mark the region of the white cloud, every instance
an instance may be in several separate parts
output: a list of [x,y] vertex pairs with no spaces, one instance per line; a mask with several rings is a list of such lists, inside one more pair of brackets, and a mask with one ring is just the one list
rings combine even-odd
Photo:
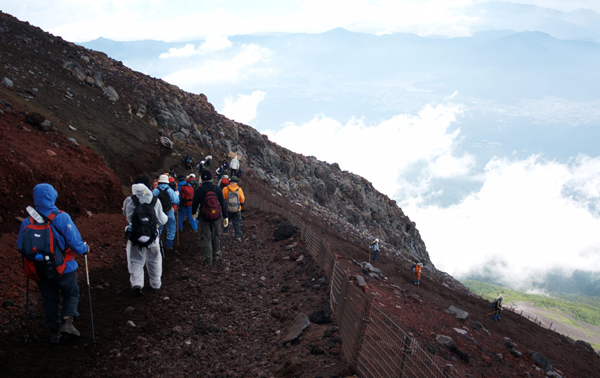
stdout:
[[167,53],[161,53],[159,56],[160,59],[177,58],[184,58],[199,54],[199,53],[195,48],[193,44],[187,44],[183,47],[179,48],[170,48]]
[[237,99],[234,100],[231,96],[224,99],[224,106],[221,113],[227,117],[241,123],[248,124],[256,118],[258,104],[264,100],[266,93],[261,91],[255,91],[250,95],[238,95]]
[[426,180],[438,177],[455,177],[468,174],[474,161],[472,157],[465,155],[457,157],[452,154],[458,140],[459,130],[449,131],[450,126],[456,121],[456,117],[463,112],[462,106],[451,104],[443,104],[435,106],[425,106],[417,116],[403,114],[398,115],[375,126],[366,126],[363,119],[352,119],[344,125],[336,120],[319,115],[304,125],[287,124],[279,131],[265,131],[269,138],[279,144],[297,152],[315,156],[330,163],[337,162],[341,168],[351,171],[369,179],[381,191],[390,196],[394,196],[397,189],[394,184],[414,165],[421,162],[433,163],[433,170],[425,172]]
[[[492,158],[481,172],[475,171],[475,157],[457,154],[461,138],[459,129],[453,130],[452,126],[464,111],[463,106],[448,103],[435,106],[427,106],[416,116],[398,115],[375,126],[366,126],[363,119],[352,119],[345,124],[320,115],[304,125],[286,124],[282,130],[266,132],[270,139],[288,148],[341,166],[370,180],[377,189],[398,200],[401,207],[417,224],[432,260],[437,267],[458,277],[489,267],[505,280],[506,284],[524,287],[543,272],[556,268],[571,271],[575,269],[600,271],[600,186],[600,159],[581,155],[566,163],[561,163],[534,155],[522,160]],[[431,205],[430,197],[439,197],[443,189],[434,184],[435,179],[458,179],[482,184],[478,188],[452,206]],[[505,266],[491,265],[499,261]]]
[[205,60],[200,66],[181,70],[164,77],[166,81],[179,86],[184,89],[192,87],[197,84],[222,82],[225,83],[237,83],[249,77],[267,77],[275,72],[267,65],[272,54],[269,49],[253,44],[241,46],[239,53],[229,60]]
[[177,58],[185,58],[197,55],[201,55],[217,51],[224,50],[232,46],[232,44],[227,37],[221,36],[207,36],[204,43],[199,46],[196,50],[194,44],[187,44],[183,47],[179,48],[170,48],[167,53],[163,53],[158,56],[162,59]]
[[[454,206],[444,209],[434,206],[423,207],[410,205],[402,209],[417,223],[434,263],[440,268],[458,276],[486,267],[492,267],[492,260],[505,262],[505,268],[494,267],[495,271],[504,278],[507,284],[522,285],[529,283],[541,272],[554,268],[569,270],[600,270],[600,237],[597,231],[600,226],[600,219],[588,210],[588,202],[575,200],[563,192],[569,186],[585,191],[587,185],[581,178],[592,176],[596,183],[600,178],[600,158],[579,157],[569,164],[547,161],[538,156],[532,156],[524,160],[492,159],[486,166],[482,188]],[[600,200],[597,189],[587,193],[587,200],[598,204]]]

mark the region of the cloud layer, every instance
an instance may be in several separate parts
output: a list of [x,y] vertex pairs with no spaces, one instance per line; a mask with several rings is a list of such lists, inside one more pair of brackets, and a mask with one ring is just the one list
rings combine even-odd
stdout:
[[[229,59],[223,60],[210,59],[198,62],[197,66],[191,68],[187,68],[173,73],[163,78],[167,81],[189,91],[194,91],[193,87],[198,84],[209,83],[236,83],[248,77],[266,77],[272,74],[273,70],[268,65],[271,54],[269,49],[261,47],[255,44],[243,44],[239,49],[235,55]],[[191,48],[186,51],[193,51],[193,44]]]
[[[485,169],[477,171],[475,157],[460,153],[461,131],[456,127],[465,109],[461,105],[446,103],[426,106],[417,116],[403,114],[369,127],[363,120],[353,119],[344,124],[321,115],[302,125],[288,124],[279,132],[267,132],[271,140],[295,151],[314,156],[366,177],[379,190],[398,200],[401,207],[417,224],[434,264],[441,269],[459,277],[488,270],[505,283],[514,287],[526,288],[543,272],[554,269],[570,272],[576,269],[600,272],[600,191],[600,157],[578,156],[563,164],[534,154],[522,160],[495,157],[481,165]],[[446,184],[453,180],[476,183],[474,190],[448,206],[441,206],[432,200],[443,196]]]
[[[466,36],[471,34],[473,28],[485,24],[485,14],[472,15],[464,11],[468,6],[489,2],[485,0],[401,0],[389,1],[367,0],[283,0],[267,6],[243,0],[219,1],[155,0],[64,0],[51,2],[43,0],[5,0],[1,9],[70,41],[81,42],[103,37],[115,40],[129,40],[152,39],[167,41],[183,41],[214,34],[231,35],[282,32],[300,32],[319,33],[337,27],[343,27],[355,31],[382,34],[406,32],[422,35],[436,35],[448,37]],[[600,3],[592,0],[513,0],[518,3],[531,4],[564,11],[586,8],[600,12]]]
[[248,124],[256,118],[258,104],[264,100],[266,93],[261,91],[255,91],[250,95],[246,95],[240,94],[235,100],[230,96],[224,99],[224,107],[220,112],[227,117],[241,123]]

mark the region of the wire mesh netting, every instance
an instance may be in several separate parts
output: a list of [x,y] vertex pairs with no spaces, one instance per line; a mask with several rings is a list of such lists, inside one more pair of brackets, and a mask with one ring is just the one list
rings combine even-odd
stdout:
[[[443,371],[436,365],[427,352],[422,349],[417,340],[413,338],[400,327],[378,307],[373,305],[368,295],[354,284],[350,275],[337,264],[335,257],[309,227],[293,214],[285,212],[283,207],[267,200],[257,200],[247,197],[246,205],[261,210],[285,216],[291,224],[299,229],[308,251],[325,273],[330,284],[330,298],[332,310],[337,319],[340,335],[343,341],[342,348],[347,360],[355,363],[359,374],[364,377],[438,378],[449,377],[449,373]],[[274,202],[280,201],[277,197]]]

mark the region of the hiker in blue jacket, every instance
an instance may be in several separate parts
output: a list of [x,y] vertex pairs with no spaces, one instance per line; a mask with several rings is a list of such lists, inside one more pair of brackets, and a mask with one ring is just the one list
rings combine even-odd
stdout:
[[[58,246],[65,254],[66,268],[59,278],[37,281],[44,302],[45,316],[45,327],[51,331],[50,343],[59,343],[61,334],[69,334],[80,337],[80,333],[73,325],[73,321],[78,318],[79,287],[77,281],[76,271],[79,266],[74,258],[75,254],[80,255],[90,252],[90,247],[83,241],[77,228],[68,213],[59,212],[52,222],[53,234]],[[35,186],[33,190],[33,197],[36,211],[46,219],[52,212],[60,211],[55,205],[58,194],[51,184],[43,183]],[[23,248],[23,233],[26,226],[32,224],[31,218],[28,217],[22,222],[17,241],[17,246],[20,252]],[[62,319],[60,315],[60,293],[63,298]]]
[[[176,235],[176,226],[175,210],[173,206],[169,209],[165,209],[163,204],[162,203],[164,211],[168,217],[168,220],[166,224],[167,239],[165,243],[165,249],[172,249],[174,240]],[[169,185],[169,176],[163,174],[159,178],[158,184],[157,188],[153,190],[153,195],[160,198],[159,193],[166,190],[170,199],[172,205],[176,205],[179,204],[179,193],[171,189]],[[159,236],[162,234],[163,226],[159,227]]]

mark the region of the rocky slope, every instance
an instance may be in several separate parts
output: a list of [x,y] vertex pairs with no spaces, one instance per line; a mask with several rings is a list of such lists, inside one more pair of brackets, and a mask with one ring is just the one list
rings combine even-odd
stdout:
[[[416,226],[391,199],[374,189],[370,182],[361,177],[339,169],[337,164],[331,165],[280,147],[249,126],[232,121],[217,113],[204,95],[191,94],[165,82],[131,70],[100,52],[88,50],[20,22],[10,15],[1,14],[0,21],[0,78],[6,77],[12,84],[12,92],[31,103],[31,110],[50,120],[57,129],[75,138],[79,143],[88,145],[104,157],[107,165],[115,171],[123,183],[127,183],[139,172],[154,172],[178,161],[170,158],[170,151],[160,148],[157,143],[159,134],[167,136],[177,144],[177,149],[188,151],[196,160],[205,152],[223,160],[231,150],[244,156],[242,165],[252,171],[251,177],[301,205],[306,209],[327,218],[338,231],[357,238],[364,238],[363,243],[378,236],[388,248],[398,255],[421,261],[431,266],[431,261]],[[0,93],[11,90],[4,84]],[[156,148],[148,148],[148,144],[156,144]]]
[[[0,204],[0,294],[0,376],[140,376],[240,376],[281,377],[351,376],[355,368],[346,360],[334,318],[322,323],[308,315],[327,308],[329,285],[297,233],[286,240],[275,240],[273,231],[291,215],[312,227],[314,233],[337,257],[337,264],[351,277],[364,274],[372,302],[419,342],[438,366],[448,368],[451,363],[455,376],[486,377],[534,376],[594,377],[600,369],[600,357],[587,347],[505,310],[501,323],[490,319],[490,303],[468,294],[450,275],[425,268],[421,287],[413,286],[408,258],[428,260],[424,246],[415,227],[390,200],[374,191],[370,183],[315,159],[294,154],[274,144],[246,125],[235,123],[214,112],[204,97],[188,94],[161,81],[131,71],[100,53],[81,49],[1,13],[0,18],[0,124],[0,190],[7,199]],[[231,149],[243,154],[246,171],[242,185],[253,202],[277,207],[283,216],[251,207],[244,209],[244,243],[223,237],[224,263],[210,268],[200,266],[197,236],[185,226],[181,243],[164,262],[163,289],[133,299],[127,276],[122,232],[125,222],[120,210],[124,193],[130,188],[131,178],[141,172],[157,173],[179,162],[185,152],[197,157],[210,152],[221,161]],[[38,181],[49,181],[59,188],[59,206],[71,213],[85,240],[94,247],[90,257],[90,274],[98,345],[92,345],[84,270],[79,270],[81,339],[50,347],[44,332],[41,299],[34,284],[30,289],[30,343],[23,343],[25,284],[15,246],[16,233],[24,207],[32,202],[31,189]],[[352,260],[365,260],[365,244],[373,234],[398,243],[395,254],[383,253],[377,263],[386,279],[369,278]],[[299,339],[282,346],[280,335],[292,326],[298,312],[311,318]],[[462,321],[444,311],[453,305],[470,314]],[[158,142],[161,133],[175,140],[173,149],[165,148]]]

